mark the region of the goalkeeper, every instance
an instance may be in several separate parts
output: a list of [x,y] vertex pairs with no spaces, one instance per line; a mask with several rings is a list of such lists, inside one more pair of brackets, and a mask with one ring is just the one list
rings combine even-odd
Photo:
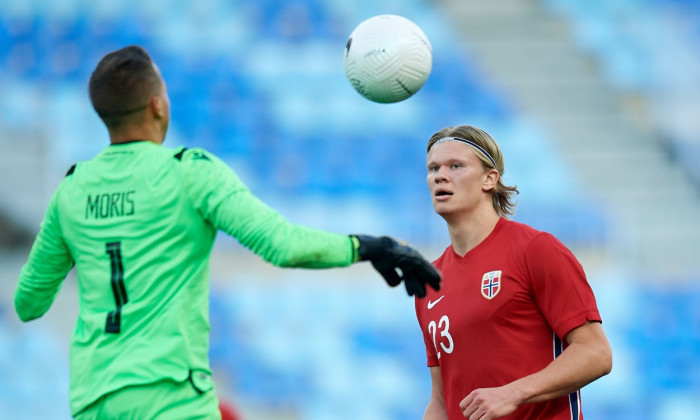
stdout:
[[387,237],[357,235],[345,236],[292,224],[252,195],[228,166],[211,154],[200,149],[168,149],[161,147],[166,135],[171,111],[166,87],[158,69],[143,47],[131,46],[110,53],[101,59],[90,78],[89,91],[94,109],[108,128],[111,144],[91,160],[73,165],[54,193],[15,290],[15,309],[24,322],[40,317],[49,309],[66,275],[73,265],[77,268],[80,307],[70,346],[70,395],[72,415],[77,419],[166,419],[173,418],[220,419],[208,358],[210,324],[208,319],[209,259],[217,230],[223,230],[270,263],[283,267],[327,268],[345,266],[368,259],[392,287],[403,282],[409,295],[425,296],[427,286],[438,289],[441,277],[434,267],[412,248]]

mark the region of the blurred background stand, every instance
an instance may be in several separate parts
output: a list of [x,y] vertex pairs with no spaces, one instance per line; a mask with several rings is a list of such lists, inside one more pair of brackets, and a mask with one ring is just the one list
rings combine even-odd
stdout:
[[[68,276],[54,306],[41,320],[20,325],[11,303],[14,285],[52,193],[72,163],[92,157],[108,144],[107,131],[90,107],[86,83],[98,59],[111,50],[131,44],[142,44],[152,53],[166,80],[172,104],[172,123],[165,146],[204,147],[226,160],[253,191],[292,221],[338,232],[387,233],[407,240],[435,259],[449,242],[443,220],[433,213],[425,181],[425,144],[432,133],[448,125],[471,124],[485,129],[500,143],[506,157],[505,183],[518,185],[521,193],[515,219],[555,234],[581,259],[595,292],[614,353],[614,372],[582,390],[584,414],[588,419],[695,419],[700,408],[700,223],[700,50],[700,8],[695,0],[401,0],[339,2],[327,0],[93,1],[6,0],[0,3],[0,196],[0,411],[12,419],[68,419],[68,341],[77,310],[75,272]],[[369,266],[327,271],[285,270],[271,267],[224,235],[220,235],[212,256],[212,365],[219,395],[235,404],[243,419],[415,419],[421,417],[431,391],[423,344],[411,300],[400,290],[388,289]],[[402,14],[417,23],[429,37],[434,51],[433,72],[423,88],[409,100],[393,105],[372,104],[355,92],[343,73],[342,54],[348,34],[360,21],[381,13]]]

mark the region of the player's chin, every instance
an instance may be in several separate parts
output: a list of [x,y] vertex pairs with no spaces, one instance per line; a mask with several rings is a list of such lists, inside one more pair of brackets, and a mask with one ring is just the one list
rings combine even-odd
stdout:
[[453,212],[454,214],[454,207],[449,205],[448,203],[442,202],[438,202],[434,200],[433,201],[433,207],[435,212],[439,215],[443,217],[450,216]]

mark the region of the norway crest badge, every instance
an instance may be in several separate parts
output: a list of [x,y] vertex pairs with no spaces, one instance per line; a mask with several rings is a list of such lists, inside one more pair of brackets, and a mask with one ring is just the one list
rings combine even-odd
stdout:
[[498,294],[501,289],[501,276],[502,272],[500,271],[493,271],[485,273],[482,278],[481,287],[481,294],[487,299],[491,300]]

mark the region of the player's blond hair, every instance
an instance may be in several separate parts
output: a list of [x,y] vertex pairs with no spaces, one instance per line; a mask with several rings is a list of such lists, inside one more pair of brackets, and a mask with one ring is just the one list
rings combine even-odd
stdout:
[[476,147],[472,147],[485,169],[493,168],[499,172],[499,178],[497,184],[491,191],[493,207],[499,216],[506,218],[513,215],[515,211],[516,203],[514,197],[518,192],[517,186],[508,186],[503,183],[502,178],[505,170],[503,155],[496,141],[487,133],[483,130],[474,126],[464,125],[453,127],[446,127],[433,134],[429,140],[427,146],[428,152],[436,142],[447,137],[452,137],[465,140],[475,143],[490,155],[493,160],[493,162],[483,153]]

